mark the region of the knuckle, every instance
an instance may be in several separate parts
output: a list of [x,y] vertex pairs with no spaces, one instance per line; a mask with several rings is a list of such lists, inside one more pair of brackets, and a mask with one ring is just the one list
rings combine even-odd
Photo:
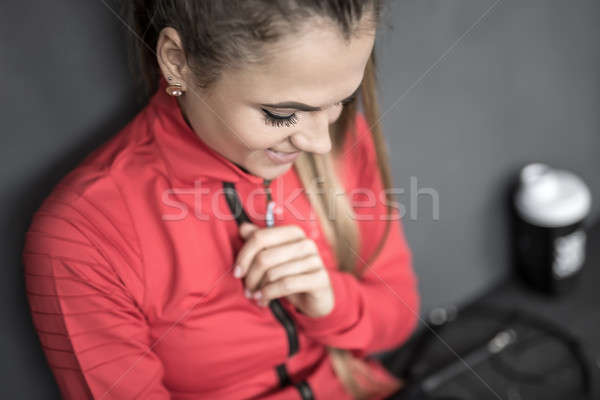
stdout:
[[309,260],[308,260],[311,265],[320,266],[321,266],[321,259],[319,255],[318,254],[314,254],[310,256]]
[[256,271],[252,269],[250,269],[247,274],[245,278],[245,283],[247,286],[254,287],[255,285],[256,279],[255,274],[256,276]]
[[311,239],[310,238],[306,238],[305,240],[304,238],[304,247],[307,251],[311,252],[315,252],[317,249],[315,242]]
[[328,272],[324,269],[323,269],[319,272],[321,272],[321,278],[322,284],[325,288],[326,287],[330,286],[330,280]]
[[250,235],[249,240],[253,242],[254,245],[261,245],[263,241],[264,237],[264,234],[262,230],[256,230],[250,233]]
[[327,276],[327,274],[323,268],[316,270],[312,271],[312,272],[313,280],[314,278],[316,284],[320,284],[326,282]]
[[329,275],[326,269],[325,268],[321,268],[318,272],[318,276],[325,282],[327,282],[329,279]]
[[289,278],[285,278],[287,279],[282,279],[280,283],[280,286],[283,292],[288,292],[292,290],[293,286],[292,280]]
[[277,278],[279,274],[278,271],[278,269],[274,268],[266,272],[266,276],[269,281],[275,281]]
[[304,236],[305,234],[304,230],[299,226],[297,225],[293,225],[295,231],[294,233],[300,236]]
[[256,255],[256,263],[259,268],[263,268],[267,265],[267,261],[268,255],[263,251]]

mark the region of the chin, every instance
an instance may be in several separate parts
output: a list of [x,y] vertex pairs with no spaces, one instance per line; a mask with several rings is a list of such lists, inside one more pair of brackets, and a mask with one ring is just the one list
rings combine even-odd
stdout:
[[261,177],[264,179],[274,179],[279,176],[287,172],[294,164],[293,161],[292,163],[280,165],[278,166],[273,166],[262,171],[260,171],[261,173],[256,175]]

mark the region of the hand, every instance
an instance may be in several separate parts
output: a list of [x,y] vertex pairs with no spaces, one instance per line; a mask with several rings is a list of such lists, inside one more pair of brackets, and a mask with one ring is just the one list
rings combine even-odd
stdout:
[[307,238],[302,228],[296,225],[289,225],[261,228],[254,224],[245,222],[240,227],[240,234],[246,241],[237,256],[235,265],[239,267],[239,276],[234,272],[235,277],[243,278],[246,289],[250,291],[251,297],[257,299],[261,306],[266,306],[270,300],[281,297],[286,297],[300,312],[311,317],[319,317],[327,315],[334,309],[334,295],[328,273],[319,254],[317,246],[312,239]]

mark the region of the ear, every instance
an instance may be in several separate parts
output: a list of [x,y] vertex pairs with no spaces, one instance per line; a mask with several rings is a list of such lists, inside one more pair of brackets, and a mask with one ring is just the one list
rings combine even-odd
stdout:
[[189,69],[186,60],[185,55],[180,36],[174,28],[170,27],[166,27],[161,30],[157,41],[156,54],[158,63],[164,78],[168,82],[168,76],[172,76],[174,82],[180,83],[184,92],[187,88],[185,84]]

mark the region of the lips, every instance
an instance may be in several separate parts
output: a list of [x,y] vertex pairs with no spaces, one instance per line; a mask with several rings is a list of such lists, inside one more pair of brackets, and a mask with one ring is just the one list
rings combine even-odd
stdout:
[[293,154],[299,152],[298,150],[292,151],[282,151],[272,148],[267,149],[277,153],[286,154]]
[[284,163],[288,163],[294,161],[301,152],[300,151],[288,152],[280,152],[273,149],[266,149],[265,151],[268,157],[273,161],[280,164]]

